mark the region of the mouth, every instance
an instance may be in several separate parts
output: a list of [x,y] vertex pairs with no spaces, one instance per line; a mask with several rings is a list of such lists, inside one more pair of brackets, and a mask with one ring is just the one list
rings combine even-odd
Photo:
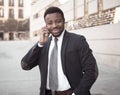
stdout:
[[58,29],[54,29],[53,28],[52,33],[54,36],[58,36],[60,34],[60,30]]
[[53,29],[53,33],[56,33],[54,34],[59,33],[59,29]]

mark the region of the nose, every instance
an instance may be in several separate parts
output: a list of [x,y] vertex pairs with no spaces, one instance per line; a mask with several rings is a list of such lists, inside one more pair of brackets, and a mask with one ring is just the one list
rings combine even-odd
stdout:
[[54,21],[53,26],[54,27],[58,26],[57,25]]

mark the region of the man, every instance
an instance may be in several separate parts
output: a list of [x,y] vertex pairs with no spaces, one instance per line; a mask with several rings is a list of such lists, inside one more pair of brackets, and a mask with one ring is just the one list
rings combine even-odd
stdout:
[[[98,71],[96,61],[89,46],[84,37],[85,36],[78,35],[71,33],[67,32],[64,27],[65,21],[64,15],[62,11],[62,10],[57,7],[50,7],[45,11],[44,15],[44,19],[46,24],[46,26],[41,29],[40,32],[40,37],[39,41],[35,44],[23,58],[21,62],[21,65],[24,70],[29,70],[38,65],[40,69],[41,78],[41,82],[40,95],[91,95],[90,93],[90,89],[93,84],[97,78],[98,75]],[[55,42],[53,41],[56,40]]]

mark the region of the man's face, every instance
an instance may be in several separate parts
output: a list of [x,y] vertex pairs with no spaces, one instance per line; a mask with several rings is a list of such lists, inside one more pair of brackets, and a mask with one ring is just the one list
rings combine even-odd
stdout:
[[64,20],[61,14],[59,13],[50,13],[52,14],[47,14],[45,18],[45,21],[47,28],[51,34],[55,37],[56,37],[60,36],[64,28]]

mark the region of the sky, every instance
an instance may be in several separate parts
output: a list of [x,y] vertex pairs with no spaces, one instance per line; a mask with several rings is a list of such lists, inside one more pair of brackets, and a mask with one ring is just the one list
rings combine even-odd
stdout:
[[30,4],[31,0],[23,0],[24,2],[24,14],[25,18],[28,18],[30,15],[30,9],[31,11],[30,6]]

